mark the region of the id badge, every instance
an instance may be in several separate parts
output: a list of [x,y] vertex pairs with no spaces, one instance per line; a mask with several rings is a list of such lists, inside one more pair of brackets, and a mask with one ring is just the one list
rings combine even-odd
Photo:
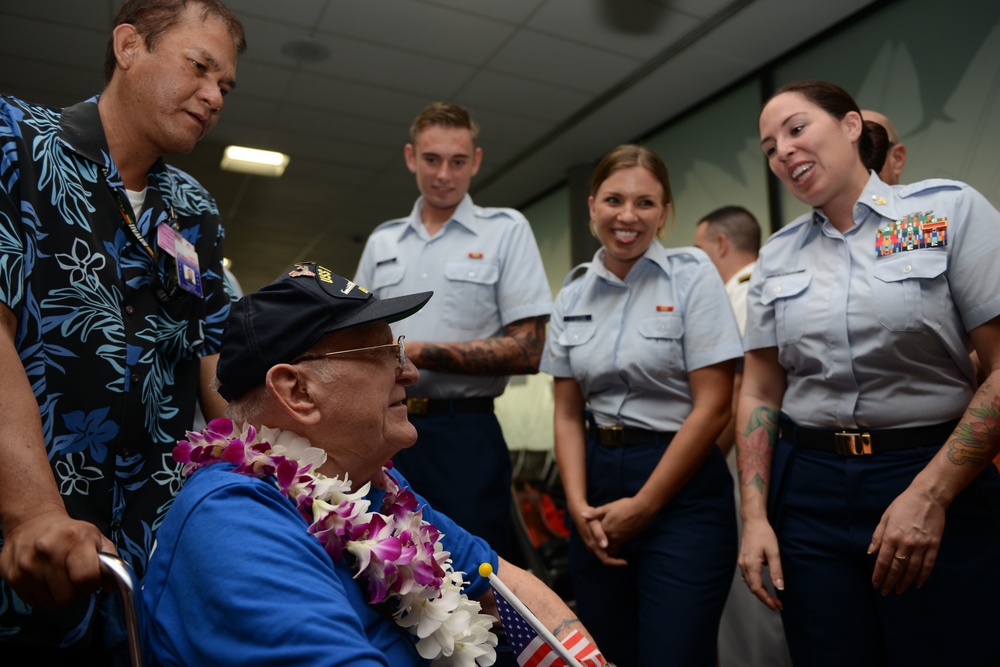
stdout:
[[159,224],[158,229],[158,246],[174,258],[176,266],[178,284],[182,289],[199,297],[203,297],[199,266],[197,254],[193,245],[181,236],[177,230],[167,224]]

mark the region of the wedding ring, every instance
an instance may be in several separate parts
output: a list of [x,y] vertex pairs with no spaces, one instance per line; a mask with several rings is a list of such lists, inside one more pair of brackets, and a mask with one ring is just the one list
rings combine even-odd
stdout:
[[894,555],[894,559],[902,563],[904,563],[908,562],[909,558],[910,557],[906,556]]

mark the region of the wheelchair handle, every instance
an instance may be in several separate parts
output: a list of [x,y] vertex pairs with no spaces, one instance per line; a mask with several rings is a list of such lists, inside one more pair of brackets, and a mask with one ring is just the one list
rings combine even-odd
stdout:
[[135,667],[142,667],[142,652],[140,642],[138,619],[135,600],[135,579],[130,566],[123,560],[116,555],[104,552],[98,554],[101,565],[102,576],[105,581],[110,581],[114,583],[114,587],[121,599],[124,617],[125,628],[127,633],[130,656],[130,666]]

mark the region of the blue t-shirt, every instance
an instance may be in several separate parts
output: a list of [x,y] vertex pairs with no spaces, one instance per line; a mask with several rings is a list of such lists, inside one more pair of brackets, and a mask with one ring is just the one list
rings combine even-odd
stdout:
[[[367,603],[362,589],[346,562],[334,563],[293,505],[271,482],[231,472],[233,466],[218,463],[192,475],[163,521],[139,599],[144,651],[149,665],[248,665],[399,666],[428,664],[417,654],[410,633]],[[444,547],[451,552],[454,569],[468,573],[465,593],[476,599],[488,591],[488,581],[476,573],[482,561],[497,567],[497,556],[482,539],[473,536],[431,508],[418,496],[424,519],[434,524],[444,535]],[[374,511],[379,507],[384,492],[374,489],[369,496]],[[401,487],[409,484],[393,471]]]

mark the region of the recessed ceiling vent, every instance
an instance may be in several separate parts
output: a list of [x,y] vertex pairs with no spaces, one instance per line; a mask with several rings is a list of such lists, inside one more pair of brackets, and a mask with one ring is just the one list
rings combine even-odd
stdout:
[[316,64],[326,61],[330,56],[330,51],[328,47],[321,43],[311,38],[304,38],[290,41],[283,45],[282,49],[282,53],[297,62],[304,64]]

